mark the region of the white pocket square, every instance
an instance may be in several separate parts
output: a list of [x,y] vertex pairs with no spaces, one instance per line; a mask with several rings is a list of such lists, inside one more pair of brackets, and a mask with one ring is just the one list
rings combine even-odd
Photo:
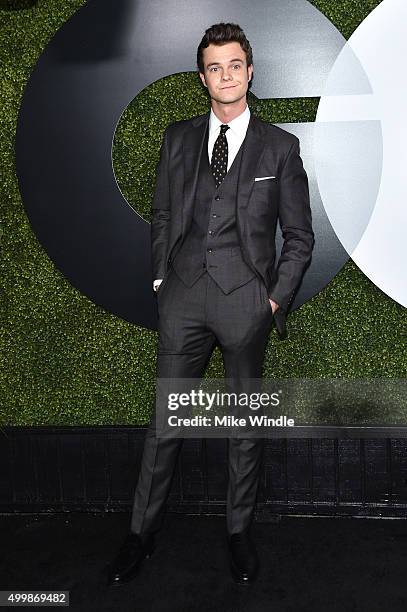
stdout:
[[274,179],[277,177],[273,176],[267,176],[265,177],[257,177],[253,180],[258,181],[260,181],[268,179]]

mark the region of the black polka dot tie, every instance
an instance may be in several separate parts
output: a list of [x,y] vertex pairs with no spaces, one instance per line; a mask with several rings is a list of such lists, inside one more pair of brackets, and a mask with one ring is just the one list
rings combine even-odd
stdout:
[[227,172],[228,158],[228,144],[225,132],[229,129],[229,125],[223,124],[220,127],[220,132],[214,144],[211,162],[211,168],[217,187],[221,184]]

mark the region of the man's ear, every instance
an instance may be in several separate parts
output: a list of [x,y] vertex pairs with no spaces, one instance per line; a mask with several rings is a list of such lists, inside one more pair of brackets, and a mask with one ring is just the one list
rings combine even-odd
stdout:
[[253,66],[251,63],[249,67],[248,65],[248,81],[250,82],[252,78],[253,72]]
[[207,86],[204,74],[200,72],[199,71],[199,75],[202,82],[205,87],[207,87]]

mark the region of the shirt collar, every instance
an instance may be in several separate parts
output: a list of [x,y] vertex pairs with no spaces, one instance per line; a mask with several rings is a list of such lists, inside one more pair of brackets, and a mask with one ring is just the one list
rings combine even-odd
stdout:
[[[250,110],[247,104],[245,110],[238,116],[228,123],[230,129],[234,131],[238,134],[240,134],[244,137],[249,123],[250,117]],[[219,127],[222,123],[211,108],[209,122],[209,130],[211,134],[215,131],[219,131]]]

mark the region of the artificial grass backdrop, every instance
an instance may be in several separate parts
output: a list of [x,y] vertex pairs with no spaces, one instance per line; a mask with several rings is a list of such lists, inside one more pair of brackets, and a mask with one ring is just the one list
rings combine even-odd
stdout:
[[[85,2],[81,0],[39,0],[38,4],[9,2],[10,7],[23,6],[21,10],[0,10],[1,99],[2,103],[0,155],[2,169],[1,200],[1,229],[0,343],[1,357],[0,382],[0,425],[69,425],[142,424],[149,421],[154,398],[157,333],[126,322],[105,311],[73,288],[48,257],[32,231],[21,201],[15,170],[14,150],[17,116],[24,89],[32,69],[52,36]],[[274,328],[269,338],[264,373],[269,378],[336,378],[405,377],[407,360],[405,331],[407,319],[406,310],[381,292],[350,261],[325,290],[288,318],[289,333],[286,341],[279,341]],[[115,175],[128,202],[149,221],[156,167],[163,130],[171,122],[209,111],[209,100],[196,73],[183,73],[160,80],[142,91],[124,113],[116,133],[113,154]],[[248,102],[255,115],[272,122],[314,121],[318,100],[259,100],[250,92]],[[326,15],[347,39],[359,24],[380,2],[376,0],[313,0],[313,4]],[[220,378],[224,374],[220,351],[216,349],[207,372],[207,377]],[[325,414],[309,414],[310,421],[329,422],[333,416],[329,411]],[[388,422],[407,423],[407,415],[388,415]],[[343,422],[351,422],[357,417],[348,410]]]

